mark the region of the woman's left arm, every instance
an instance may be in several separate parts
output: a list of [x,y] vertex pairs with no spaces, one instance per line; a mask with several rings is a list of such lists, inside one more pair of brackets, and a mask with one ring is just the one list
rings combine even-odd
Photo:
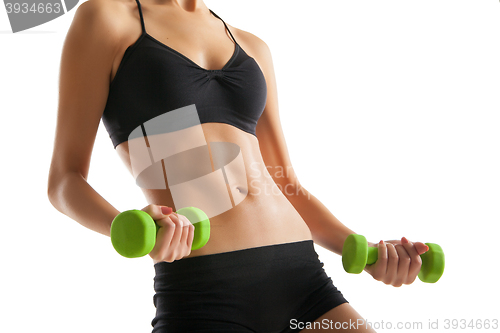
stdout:
[[[335,253],[341,255],[344,242],[348,235],[355,233],[338,220],[318,199],[301,186],[296,174],[293,170],[281,125],[278,109],[278,103],[277,88],[271,53],[267,45],[257,37],[246,33],[252,37],[245,38],[252,52],[251,56],[257,61],[264,74],[267,85],[267,98],[266,105],[256,127],[256,133],[264,162],[274,180],[285,196],[295,208],[307,224],[310,230],[315,243]],[[395,241],[377,244],[369,242],[369,246],[378,246],[382,254],[375,264],[367,266],[365,270],[377,280],[395,286],[412,283],[420,270],[421,262],[419,255],[425,252],[426,245],[422,243],[415,243],[407,242],[405,238],[404,241]]]

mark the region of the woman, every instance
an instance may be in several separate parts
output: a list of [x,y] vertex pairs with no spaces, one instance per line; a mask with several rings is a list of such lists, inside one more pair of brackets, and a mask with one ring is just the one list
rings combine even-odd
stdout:
[[[236,145],[241,153],[243,176],[235,183],[227,182],[231,195],[231,208],[210,216],[211,234],[209,242],[201,249],[190,251],[194,227],[186,218],[175,213],[174,195],[166,175],[164,188],[141,186],[149,204],[143,210],[150,214],[160,227],[156,244],[150,255],[155,267],[155,305],[157,309],[153,332],[203,332],[284,332],[299,331],[309,322],[357,322],[362,319],[327,277],[313,247],[314,242],[340,255],[345,237],[354,232],[342,224],[313,196],[302,187],[292,169],[278,115],[277,90],[270,51],[265,43],[256,36],[228,25],[200,0],[123,0],[89,0],[78,8],[64,44],[61,65],[59,109],[53,157],[49,177],[48,196],[55,207],[87,228],[109,236],[111,222],[119,212],[86,182],[95,135],[102,117],[116,150],[132,172],[131,133],[153,118],[195,104],[207,147],[216,141]],[[365,269],[376,279],[394,286],[413,283],[420,269],[420,255],[426,251],[425,244],[409,242],[403,237],[401,241],[378,242],[380,260]],[[356,327],[356,332],[374,332],[369,326]],[[162,147],[179,144],[179,140],[164,141]],[[144,130],[147,147],[151,149]]]

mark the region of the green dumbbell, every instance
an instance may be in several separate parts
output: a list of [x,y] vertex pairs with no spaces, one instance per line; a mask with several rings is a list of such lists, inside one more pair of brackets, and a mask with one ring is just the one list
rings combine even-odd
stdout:
[[[110,231],[112,244],[116,251],[121,255],[128,258],[135,258],[144,256],[150,253],[154,247],[156,240],[157,231],[160,228],[149,214],[141,210],[128,210],[117,215],[113,220]],[[202,247],[208,242],[210,235],[210,223],[206,214],[200,209],[193,207],[185,207],[177,210],[177,213],[186,216],[195,227],[193,241],[191,249],[196,250]]]
[[[364,236],[356,234],[352,234],[347,237],[344,243],[342,251],[342,261],[345,272],[357,274],[361,273],[367,264],[372,264],[376,262],[378,257],[378,247],[369,247],[366,239]],[[443,249],[438,244],[430,243],[425,243],[429,248],[429,250],[420,256],[422,260],[422,264],[421,269],[418,275],[419,279],[423,282],[430,283],[434,283],[438,281],[444,272],[445,261]]]

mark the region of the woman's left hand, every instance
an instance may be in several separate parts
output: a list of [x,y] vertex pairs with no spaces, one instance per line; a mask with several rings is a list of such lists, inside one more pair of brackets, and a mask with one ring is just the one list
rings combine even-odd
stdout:
[[366,265],[365,270],[377,280],[396,287],[400,287],[404,284],[410,284],[414,282],[420,270],[422,262],[420,256],[428,250],[428,246],[420,242],[412,243],[404,237],[400,240],[394,240],[385,242],[381,241],[377,244],[369,242],[368,246],[378,246],[378,259],[373,265]]

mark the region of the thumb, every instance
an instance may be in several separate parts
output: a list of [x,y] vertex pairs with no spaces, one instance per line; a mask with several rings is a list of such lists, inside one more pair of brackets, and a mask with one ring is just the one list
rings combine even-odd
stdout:
[[420,255],[428,251],[429,249],[429,247],[423,243],[419,242],[415,242],[414,244],[415,248],[416,249],[418,254]]
[[155,221],[161,219],[165,217],[165,215],[171,214],[173,210],[171,207],[164,206],[152,204],[151,204],[142,209],[142,210],[149,214]]

